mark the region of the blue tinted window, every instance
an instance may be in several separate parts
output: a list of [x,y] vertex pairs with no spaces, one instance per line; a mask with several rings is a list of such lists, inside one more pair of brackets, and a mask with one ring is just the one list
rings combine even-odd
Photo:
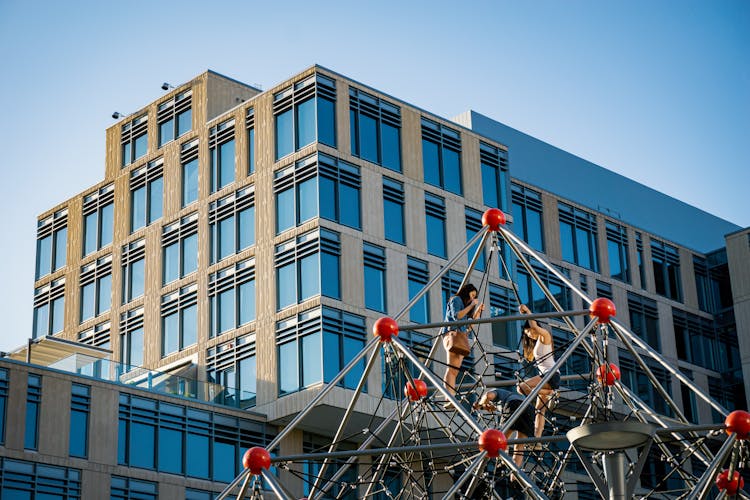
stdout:
[[70,426],[69,454],[72,456],[85,458],[87,455],[87,442],[88,420],[88,413],[83,411],[71,410]]
[[427,249],[430,254],[445,258],[446,257],[445,220],[445,201],[441,198],[425,192],[426,229],[427,243]]
[[321,273],[325,278],[322,282],[322,294],[329,297],[339,299],[341,298],[340,289],[339,264],[339,256],[326,252],[322,252],[321,259]]
[[385,292],[386,288],[385,275],[386,264],[385,259],[385,249],[365,243],[363,243],[365,303],[366,308],[382,312],[386,311],[386,301]]
[[132,263],[131,268],[131,286],[129,300],[142,296],[144,292],[145,280],[145,262],[143,258]]
[[386,199],[384,201],[384,219],[385,239],[396,242],[401,244],[405,244],[404,217],[404,208],[402,204]]
[[[427,323],[429,318],[428,307],[428,295],[424,294],[412,307],[410,311],[409,318],[412,321],[418,323]],[[409,294],[410,300],[425,287],[422,283],[410,280],[409,283]]]
[[37,240],[36,278],[37,279],[51,272],[52,244],[52,237],[51,235]]
[[[343,366],[349,363],[364,347],[364,340],[361,338],[355,338],[344,336],[343,341],[343,349],[344,353]],[[364,372],[364,365],[360,362],[345,376],[344,381],[345,387],[355,389]]]
[[383,166],[392,170],[399,172],[401,171],[400,152],[400,128],[384,123],[381,125],[381,135],[383,156],[382,161]]
[[209,440],[208,436],[192,433],[188,433],[186,448],[186,462],[187,475],[192,477],[205,478],[209,478]]
[[230,183],[234,181],[235,159],[235,145],[234,140],[232,140],[219,145],[219,156],[220,160],[218,189],[222,188]]
[[444,185],[445,189],[456,194],[461,195],[462,193],[462,184],[460,162],[460,157],[459,153],[450,149],[444,148],[443,151],[443,157]]
[[235,460],[236,455],[235,446],[232,442],[227,442],[217,437],[213,444],[213,479],[216,481],[230,482],[234,479],[236,467]]
[[93,282],[83,286],[81,289],[81,322],[82,322],[95,316],[96,285],[97,283]]
[[315,104],[315,99],[310,99],[296,106],[296,121],[297,128],[296,141],[297,139],[296,149],[300,149],[305,146],[315,141],[316,135]]
[[277,160],[293,152],[294,150],[293,115],[291,109],[275,116],[275,144],[276,158]]
[[255,132],[254,128],[248,129],[248,174],[251,174],[255,172]]
[[160,427],[158,433],[159,442],[158,443],[158,465],[160,471],[181,474],[183,473],[183,466],[182,462],[183,452],[183,432],[180,430],[162,427]]
[[493,207],[500,207],[498,196],[499,189],[497,175],[497,170],[495,167],[482,163],[481,166],[483,193],[483,202],[486,206]]
[[431,141],[422,140],[424,179],[426,183],[438,186],[442,185],[440,177],[440,169],[439,146]]
[[26,409],[25,431],[24,438],[24,448],[33,450],[37,449],[38,443],[38,429],[39,407],[39,403],[35,402],[27,402]]
[[239,288],[240,322],[241,325],[252,321],[256,318],[256,312],[255,299],[256,295],[255,288],[255,281],[254,280],[241,284]]
[[560,228],[562,255],[563,260],[570,262],[575,262],[575,254],[574,245],[573,228],[570,224],[561,222]]
[[305,300],[320,293],[320,270],[319,253],[316,253],[299,260],[300,276],[300,301]]
[[278,309],[282,309],[297,302],[296,266],[293,264],[289,264],[277,269],[277,277],[276,281],[277,285],[277,299]]
[[333,379],[341,370],[342,363],[341,363],[340,340],[340,335],[334,332],[324,331],[323,337],[324,363],[324,380],[327,382]]
[[193,304],[193,306],[183,309],[182,314],[183,341],[182,348],[187,347],[196,343],[197,341],[197,306]]
[[340,223],[355,228],[360,228],[360,194],[359,187],[355,187],[341,182],[339,193],[340,193]]
[[240,389],[240,407],[245,408],[255,404],[257,377],[256,357],[254,356],[242,359],[239,363],[240,381],[239,391]]
[[101,208],[101,235],[100,248],[112,243],[113,234],[113,204],[111,203]]
[[319,332],[302,337],[301,342],[301,350],[303,358],[302,385],[306,387],[322,381],[323,379],[322,346],[321,344],[322,338],[320,331]]
[[66,262],[67,229],[68,228],[64,227],[54,232],[55,240],[53,262],[53,270],[56,270],[64,266]]
[[[466,234],[467,242],[477,234],[482,228],[481,213],[467,207],[465,211],[466,227]],[[476,260],[474,270],[483,271],[486,269],[486,257],[484,252],[484,248],[480,249],[481,239],[474,244],[470,248],[467,253],[468,262],[469,264],[479,250],[480,254]]]
[[98,290],[98,302],[97,315],[109,310],[111,306],[112,279],[110,275],[106,275],[99,279]]
[[359,127],[360,155],[362,158],[375,163],[379,163],[378,152],[378,128],[376,119],[363,114],[359,118]]
[[141,187],[131,192],[131,232],[143,227],[146,223],[146,186],[141,186]]
[[299,222],[303,222],[318,216],[318,203],[317,182],[317,178],[312,178],[303,182],[298,185],[299,195]]
[[97,249],[98,233],[98,214],[95,212],[84,216],[84,255],[87,255]]
[[166,143],[174,139],[174,119],[169,120],[159,124],[159,147],[163,146]]
[[147,151],[147,134],[143,134],[135,138],[134,145],[134,161],[145,155]]
[[174,313],[163,318],[163,350],[162,354],[163,356],[177,351],[179,343],[179,317],[177,312]]
[[331,100],[318,97],[317,99],[318,113],[318,140],[323,143],[336,148],[335,112],[335,103]]
[[52,314],[51,329],[51,333],[57,333],[63,331],[64,319],[64,297],[60,297],[52,301]]
[[196,270],[197,268],[197,235],[193,233],[193,235],[186,237],[182,240],[183,248],[183,264],[182,275],[184,276]]
[[163,283],[166,284],[179,278],[179,263],[180,262],[179,255],[179,243],[177,242],[164,247],[163,270]]
[[192,129],[192,109],[187,109],[187,110],[177,115],[177,133],[178,137],[188,132]]
[[282,394],[298,390],[299,386],[299,369],[297,347],[297,342],[290,342],[279,346],[279,390]]
[[338,205],[337,200],[336,180],[328,177],[321,176],[319,177],[320,203],[320,216],[327,219],[335,221],[337,220],[337,209]]
[[34,309],[34,338],[38,338],[47,335],[49,328],[49,304],[46,304],[39,306]]
[[219,325],[217,329],[219,333],[226,331],[235,327],[235,290],[231,288],[218,294],[219,313],[218,318]]
[[276,194],[276,232],[278,233],[295,226],[296,219],[295,208],[295,190],[291,188]]
[[185,206],[197,200],[198,196],[198,159],[195,159],[188,162],[183,165],[183,189],[182,196],[183,198],[182,205]]
[[154,447],[156,436],[156,426],[136,422],[130,422],[129,451],[130,466],[153,469],[155,465],[155,452]]
[[526,213],[527,235],[529,245],[536,250],[543,251],[542,221],[541,218],[541,213],[536,211],[528,210]]
[[217,230],[218,232],[217,240],[218,248],[218,260],[224,259],[235,252],[235,241],[234,243],[235,230],[234,217],[229,217],[219,221]]
[[253,206],[239,212],[239,250],[249,247],[255,244],[255,207]]
[[149,223],[161,218],[162,214],[163,196],[163,178],[159,177],[149,183],[149,210],[148,221]]

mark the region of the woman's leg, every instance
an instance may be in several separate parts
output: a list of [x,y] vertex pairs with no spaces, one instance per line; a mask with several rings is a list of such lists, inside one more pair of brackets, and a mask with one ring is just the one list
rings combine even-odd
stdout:
[[452,396],[456,393],[455,388],[457,375],[463,360],[464,356],[449,352],[447,352],[447,359],[448,365],[443,379],[445,388]]
[[[513,458],[516,464],[519,468],[523,468],[523,453],[526,445],[520,444],[515,444],[513,447]],[[516,431],[516,438],[520,439],[524,439],[528,437],[523,433],[519,431]]]
[[538,394],[536,405],[535,428],[535,437],[541,437],[544,431],[545,421],[544,415],[546,411],[548,403],[553,392],[552,388],[546,383],[545,386],[541,388]]
[[534,377],[522,381],[518,384],[517,389],[518,392],[523,395],[528,395],[538,384],[541,380],[541,376],[534,376]]

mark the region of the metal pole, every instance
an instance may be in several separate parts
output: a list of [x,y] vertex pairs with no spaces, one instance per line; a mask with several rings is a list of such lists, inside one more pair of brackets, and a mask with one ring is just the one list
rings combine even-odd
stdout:
[[590,310],[572,310],[570,311],[558,311],[543,313],[534,313],[526,315],[500,316],[467,320],[449,321],[438,322],[414,325],[415,324],[402,325],[398,325],[399,331],[417,331],[430,328],[457,326],[470,326],[475,324],[496,323],[500,323],[512,321],[531,320],[537,319],[554,318],[570,316],[581,316],[590,314]]
[[271,459],[272,463],[279,463],[326,458],[334,459],[339,458],[345,458],[357,456],[376,456],[403,453],[430,451],[457,450],[468,449],[472,448],[476,449],[478,445],[478,441],[470,441],[461,443],[441,443],[426,445],[415,445],[395,447],[389,447],[375,448],[360,450],[324,452],[291,455],[280,457],[275,457]]
[[262,475],[273,491],[280,500],[295,500],[278,482],[275,476],[268,471],[263,469]]
[[477,262],[479,258],[484,252],[484,248],[487,238],[489,235],[488,227],[483,227],[484,231],[480,230],[479,233],[483,233],[481,241],[476,250],[472,258],[470,259],[469,266],[459,287],[465,285],[469,277],[474,270]]
[[217,497],[216,500],[224,500],[230,492],[233,489],[243,480],[245,476],[249,475],[249,470],[244,469]]
[[482,451],[474,461],[466,468],[464,472],[453,484],[443,497],[443,500],[448,500],[452,498],[475,471],[479,467],[482,465],[486,457],[486,452]]
[[[343,418],[340,423],[328,452],[334,452],[338,445],[338,442],[346,427],[364,386],[380,350],[376,348],[372,352],[368,360],[366,367],[354,392]],[[314,492],[318,487],[328,465],[328,460],[325,459],[319,471],[308,496],[312,496]]]
[[327,395],[359,362],[367,353],[369,349],[372,349],[380,340],[374,337],[344,368],[340,373],[325,386],[322,389],[294,418],[271,442],[266,449],[270,451],[275,448],[286,435],[293,430],[298,423],[313,409],[315,405]]
[[712,486],[712,481],[718,469],[731,451],[734,443],[737,437],[735,433],[731,433],[727,438],[724,443],[715,456],[714,459],[701,477],[698,483],[694,488],[687,500],[692,500],[703,499],[705,497]]
[[236,498],[236,500],[241,500],[245,497],[248,487],[253,476],[249,474],[247,474],[245,479]]

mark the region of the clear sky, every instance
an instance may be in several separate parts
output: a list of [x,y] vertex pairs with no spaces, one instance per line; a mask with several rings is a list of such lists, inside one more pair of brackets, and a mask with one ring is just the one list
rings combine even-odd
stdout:
[[511,1],[263,1],[50,1],[0,0],[0,200],[3,216],[0,220],[0,351],[18,347],[31,336],[36,216],[103,179],[105,135],[113,111],[131,112],[162,96],[161,83],[182,84],[208,68],[246,83],[269,87],[316,63],[447,118],[471,109],[744,227],[750,225],[750,164],[746,147],[750,142],[750,2],[745,0]]

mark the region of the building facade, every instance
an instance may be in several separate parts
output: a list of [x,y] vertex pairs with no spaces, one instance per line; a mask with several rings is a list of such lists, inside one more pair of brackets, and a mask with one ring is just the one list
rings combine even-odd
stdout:
[[[514,171],[536,167],[513,160],[514,145],[472,113],[449,121],[316,65],[265,92],[208,71],[108,128],[104,180],[42,214],[38,221],[33,343],[0,363],[1,491],[40,491],[53,478],[65,477],[66,498],[210,498],[237,474],[245,447],[268,442],[367,342],[373,321],[404,306],[480,228],[482,212],[494,206],[509,214],[509,227],[589,295],[614,299],[620,320],[728,408],[745,407],[742,368],[750,369],[750,350],[737,340],[750,324],[748,232],[720,220],[718,231],[732,232],[723,245],[696,250],[693,241],[674,241],[639,220],[592,208],[588,200],[569,199],[549,185],[535,185]],[[509,273],[487,254],[479,261],[473,280],[489,279],[485,298],[493,314],[511,314],[517,306],[511,287],[539,313],[551,308],[525,270],[503,249]],[[363,370],[360,366],[281,445],[282,454],[316,450],[330,438]],[[418,324],[441,320],[445,303],[470,265],[465,257],[404,317]],[[661,368],[653,366],[693,422],[715,421],[710,408]],[[358,415],[387,415],[379,401],[387,387],[381,370],[374,370],[355,409]],[[518,332],[496,328],[479,333],[486,346],[510,353],[517,348]],[[566,310],[584,308],[554,275],[537,270]],[[619,358],[624,382],[634,388],[642,382],[633,359]],[[279,474],[294,494],[306,494],[304,483],[283,470]],[[640,396],[659,411],[667,411],[653,390]],[[25,474],[21,487],[15,484],[14,474]]]

